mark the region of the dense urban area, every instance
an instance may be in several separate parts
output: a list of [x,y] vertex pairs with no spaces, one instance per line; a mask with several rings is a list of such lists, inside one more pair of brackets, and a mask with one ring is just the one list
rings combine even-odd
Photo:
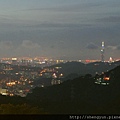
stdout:
[[[83,64],[81,60],[76,61],[60,60],[56,60],[44,58],[34,58],[34,59],[25,57],[27,58],[25,58],[19,59],[21,58],[3,58],[1,59],[0,68],[0,92],[2,95],[6,95],[13,96],[17,95],[22,97],[26,97],[28,93],[32,93],[32,90],[36,87],[43,87],[60,84],[66,80],[69,79],[73,79],[78,76],[87,74],[88,73],[96,76],[95,80],[96,79],[95,83],[98,84],[108,85],[109,83],[110,75],[105,75],[104,72],[109,70],[112,68],[113,68],[119,64],[116,64],[120,62],[118,61],[120,60],[114,61],[110,58],[110,60],[106,62],[103,62],[105,66],[102,66],[100,61],[94,60],[86,60],[82,61],[84,62]],[[76,67],[75,64],[79,64],[76,66],[79,67],[79,65],[84,65],[80,67],[82,68],[78,68],[78,71],[75,71],[77,68],[73,69],[72,64]],[[91,71],[85,70],[89,68],[90,68],[90,64],[93,64],[94,67],[96,67],[93,71],[91,68]],[[69,68],[68,70],[64,68],[64,65],[68,66]],[[99,76],[102,75],[102,77]],[[100,68],[103,67],[105,68]],[[67,72],[70,71],[72,72]]]
[[[45,60],[41,62],[38,60],[32,60],[28,59],[24,60],[17,60],[17,58],[12,58],[11,60],[9,59],[0,60],[3,62],[1,63],[0,64],[0,80],[0,91],[2,95],[7,95],[11,96],[18,95],[22,97],[24,97],[28,94],[26,93],[32,93],[32,89],[33,89],[36,87],[41,87],[48,86],[56,84],[61,84],[62,82],[62,78],[65,76],[57,70],[61,69],[59,68],[61,67],[50,68],[44,67],[46,66],[50,66],[51,62],[46,62]],[[54,60],[52,64],[55,64],[55,62]]]

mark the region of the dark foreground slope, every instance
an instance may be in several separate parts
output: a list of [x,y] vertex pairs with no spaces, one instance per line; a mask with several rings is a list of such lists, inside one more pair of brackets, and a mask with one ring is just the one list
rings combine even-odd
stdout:
[[26,98],[30,101],[28,102],[33,102],[34,100],[34,104],[37,104],[38,106],[42,104],[45,109],[50,113],[68,113],[87,114],[108,114],[120,114],[120,66],[116,68],[108,72],[110,73],[108,74],[112,73],[112,78],[109,86],[106,86],[98,85],[94,83],[94,79],[87,75],[84,78],[82,77],[72,80],[64,82],[63,84],[49,87],[45,88],[36,88],[33,92],[33,94],[29,94]]

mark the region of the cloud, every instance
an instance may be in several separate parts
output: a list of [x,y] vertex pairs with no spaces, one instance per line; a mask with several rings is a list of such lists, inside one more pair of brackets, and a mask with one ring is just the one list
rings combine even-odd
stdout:
[[116,46],[107,46],[108,49],[116,50],[120,50],[120,45]]
[[117,48],[117,46],[107,46],[108,49],[116,50]]
[[118,45],[117,48],[117,50],[120,50],[120,45]]
[[12,41],[1,41],[0,44],[0,48],[4,50],[5,49],[12,49],[13,48],[13,44]]
[[77,1],[76,4],[74,0],[74,4],[72,3],[71,5],[69,1],[66,5],[64,0],[64,5],[59,5],[61,4],[54,6],[50,6],[52,7],[48,6],[48,7],[34,8],[24,9],[20,11],[47,11],[51,12],[49,11],[60,12],[80,12],[80,10],[83,10],[87,8],[88,9],[92,7],[95,7],[103,5],[105,3],[100,2],[96,2],[92,1],[94,2],[90,1],[91,2],[87,1],[88,2],[84,1]]
[[98,49],[98,46],[93,43],[88,44],[86,47],[88,49],[93,49],[91,50]]
[[47,23],[49,22],[35,25],[28,25],[24,27],[35,28],[77,28],[86,27],[90,27],[93,25],[89,24],[82,24],[68,23]]
[[97,19],[98,22],[120,22],[120,16],[108,16],[110,17],[100,18],[102,19]]
[[21,46],[25,48],[33,49],[36,48],[40,48],[40,45],[39,44],[29,40],[25,40],[23,41]]

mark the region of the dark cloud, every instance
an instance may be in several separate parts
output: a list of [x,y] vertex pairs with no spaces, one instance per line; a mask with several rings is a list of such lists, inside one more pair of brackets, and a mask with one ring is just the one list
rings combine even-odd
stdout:
[[[29,4],[26,0],[26,4],[21,3],[21,1],[25,0],[20,0],[20,1],[21,5],[20,5],[14,0],[15,2],[12,6],[5,1],[3,6],[0,1],[1,10],[0,13],[0,39],[4,41],[0,43],[1,56],[8,52],[8,55],[16,54],[17,56],[26,54],[39,55],[41,51],[42,56],[43,55],[53,56],[57,56],[65,54],[69,56],[76,56],[80,55],[81,59],[88,57],[87,56],[99,58],[97,52],[93,52],[92,50],[100,51],[101,47],[101,42],[104,41],[105,43],[105,47],[106,51],[113,51],[115,57],[119,56],[120,46],[115,45],[119,45],[120,31],[120,17],[119,13],[120,9],[120,0],[65,0],[67,1],[61,0],[37,0],[29,2]],[[110,56],[110,52],[106,52],[106,56]],[[13,42],[7,42],[11,40]],[[82,53],[79,51],[85,51]],[[88,52],[90,49],[91,53]]]
[[93,49],[91,50],[98,49],[98,46],[93,43],[88,44],[86,47],[88,49]]
[[[47,11],[51,12],[49,11],[56,12],[81,12],[79,11],[89,9],[93,7],[97,7],[105,4],[103,3],[105,2],[95,2],[91,0],[90,2],[88,1],[76,1],[78,2],[74,1],[75,2],[71,4],[57,5],[56,3],[56,6],[48,7],[34,8],[26,9],[21,10],[23,11]],[[62,2],[65,3],[65,2],[66,1]],[[69,2],[70,4],[70,1]]]
[[44,24],[32,25],[23,26],[25,27],[38,28],[52,28],[50,27],[59,28],[75,28],[88,27],[93,26],[90,24],[78,24],[72,23],[74,24],[64,23],[42,23]]
[[106,17],[99,19],[96,20],[99,22],[120,22],[120,16],[108,16],[110,17]]
[[118,47],[117,45],[117,50],[120,50],[120,44]]

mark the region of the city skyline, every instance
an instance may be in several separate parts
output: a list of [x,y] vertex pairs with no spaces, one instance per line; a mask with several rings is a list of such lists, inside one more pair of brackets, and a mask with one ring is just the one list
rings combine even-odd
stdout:
[[10,57],[29,56],[33,57],[38,56],[54,57],[58,57],[62,59],[101,59],[101,44],[104,40],[105,44],[105,59],[109,59],[111,57],[116,59],[119,58],[120,46],[119,40],[120,36],[119,31],[120,33],[120,14],[119,16],[120,8],[120,1],[118,0],[74,0],[44,0],[11,0],[13,1],[5,0],[1,0],[0,3],[0,58],[5,57]]

